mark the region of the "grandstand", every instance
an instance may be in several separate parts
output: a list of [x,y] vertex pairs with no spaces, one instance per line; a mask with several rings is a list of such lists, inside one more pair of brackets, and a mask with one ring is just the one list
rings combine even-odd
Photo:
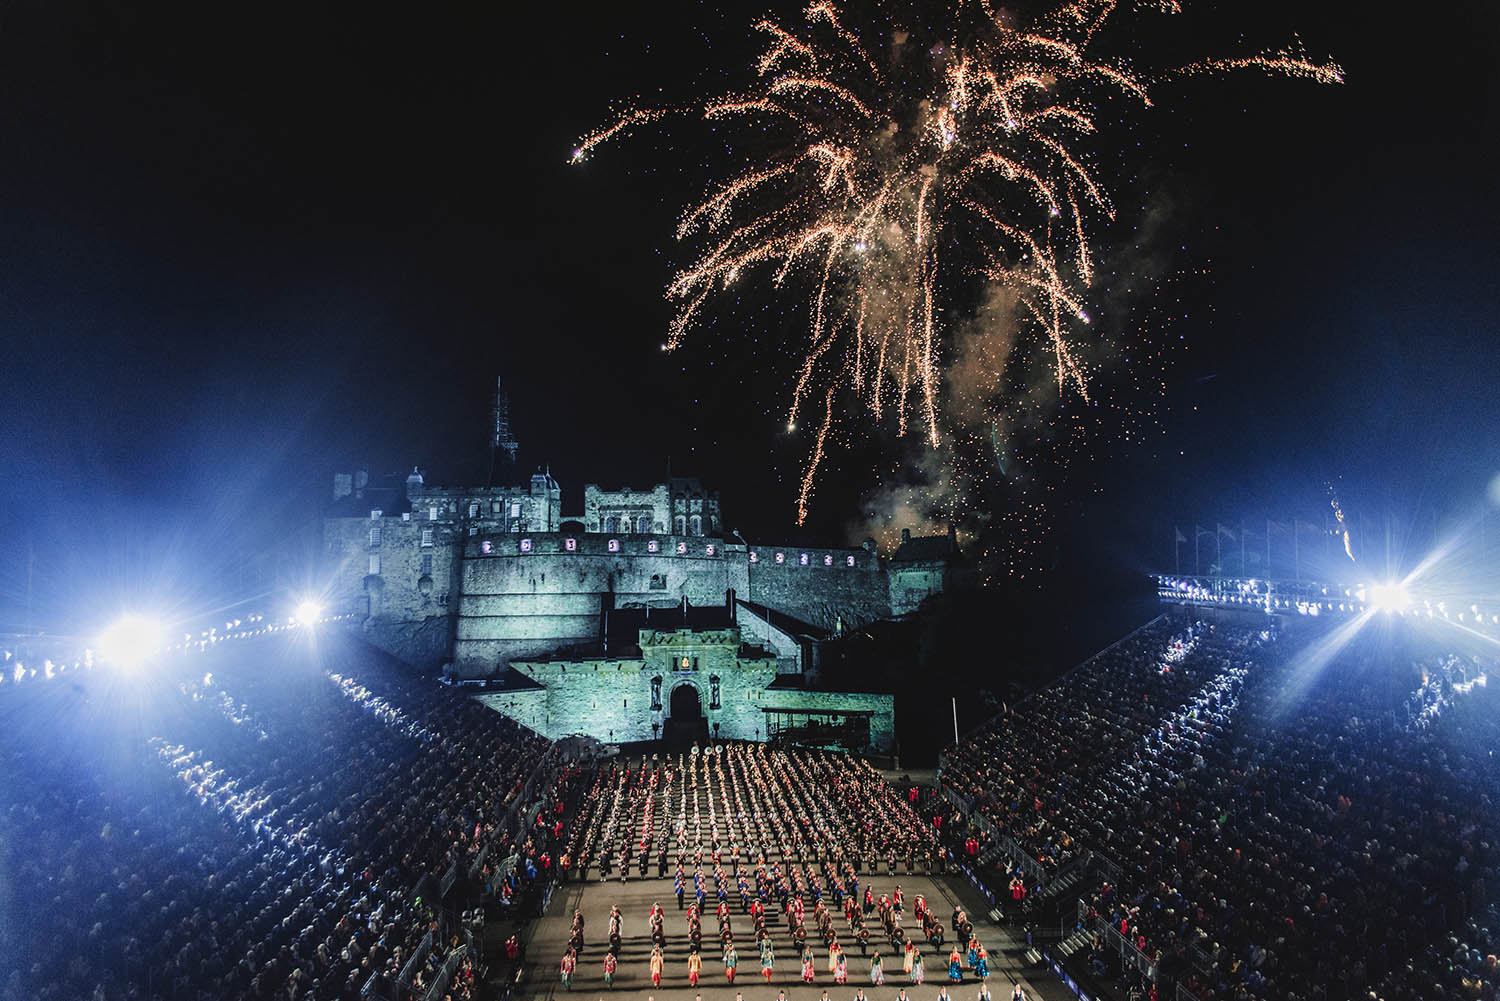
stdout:
[[1387,620],[1350,637],[1338,624],[1186,608],[1156,619],[966,737],[943,761],[940,784],[954,815],[944,827],[950,846],[1013,916],[1060,931],[1048,954],[1090,991],[1173,990],[1181,999],[1487,996],[1493,993],[1496,916],[1491,906],[1499,767],[1492,755],[1500,730],[1489,642]]
[[[565,801],[579,773],[548,753],[548,742],[448,690],[410,676],[392,660],[342,637],[267,635],[154,664],[152,673],[131,677],[101,669],[9,674],[0,696],[8,724],[0,730],[8,777],[0,817],[7,897],[3,947],[9,973],[1,988],[6,998],[393,997],[403,987],[407,996],[464,996],[479,971],[474,916],[443,909],[459,881],[489,877],[490,858],[540,858],[550,847],[545,832],[529,830],[534,813]],[[528,890],[524,871],[506,876],[506,899]]]
[[[112,671],[85,658],[24,666],[13,652],[0,679],[1,742],[8,779],[0,796],[2,998],[322,999],[551,997],[574,909],[596,921],[578,985],[604,988],[597,952],[609,903],[671,899],[679,870],[688,896],[737,904],[719,931],[737,937],[747,966],[762,939],[786,957],[837,942],[898,956],[906,942],[929,951],[929,978],[945,980],[947,935],[985,938],[998,997],[1022,983],[1029,996],[1171,1000],[1492,998],[1496,981],[1495,900],[1499,722],[1493,641],[1469,623],[1352,608],[1273,614],[1239,585],[1171,587],[1168,610],[972,731],[942,756],[935,788],[893,788],[868,762],[844,753],[745,743],[616,757],[592,741],[553,743],[335,629],[248,628],[179,646],[139,672]],[[645,964],[656,933],[635,913],[617,953],[621,990],[650,990]],[[909,936],[887,902],[836,913],[839,901],[903,884],[929,905]],[[677,969],[700,944],[717,967],[719,943],[691,941],[674,928],[666,954]],[[826,982],[800,983],[794,972],[776,975],[791,1001],[813,1001]],[[893,971],[870,1001],[891,996],[908,975]],[[749,918],[756,898],[778,916]]]

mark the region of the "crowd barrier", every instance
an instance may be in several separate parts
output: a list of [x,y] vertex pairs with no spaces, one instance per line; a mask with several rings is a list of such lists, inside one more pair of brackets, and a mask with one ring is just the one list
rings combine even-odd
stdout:
[[1105,948],[1118,955],[1122,964],[1132,966],[1148,980],[1155,984],[1158,980],[1157,962],[1142,951],[1114,925],[1097,915],[1090,922],[1087,903],[1081,899],[1076,903],[1079,929],[1087,930],[1098,936]]
[[431,952],[434,942],[434,935],[432,931],[428,931],[401,969],[397,982],[399,993],[404,993],[413,980],[417,969]]
[[441,969],[428,987],[423,997],[423,1001],[435,1001],[443,995],[460,965],[470,949],[469,944],[462,944],[452,950],[446,958]]

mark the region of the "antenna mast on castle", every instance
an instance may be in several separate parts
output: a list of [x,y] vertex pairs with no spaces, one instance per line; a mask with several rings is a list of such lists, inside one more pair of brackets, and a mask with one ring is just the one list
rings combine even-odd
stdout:
[[492,450],[489,481],[489,486],[494,486],[496,468],[501,462],[501,452],[505,455],[505,472],[514,468],[519,445],[510,427],[508,398],[503,390],[501,377],[497,376],[492,405]]

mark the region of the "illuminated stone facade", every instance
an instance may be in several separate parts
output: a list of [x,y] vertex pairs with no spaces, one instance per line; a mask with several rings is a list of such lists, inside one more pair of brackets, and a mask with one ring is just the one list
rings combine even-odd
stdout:
[[855,750],[889,752],[894,742],[894,701],[892,695],[806,690],[797,676],[779,672],[782,663],[774,652],[748,643],[737,624],[719,628],[640,629],[636,646],[620,656],[562,654],[534,660],[513,660],[510,667],[530,685],[475,696],[486,705],[555,740],[578,733],[611,743],[652,740],[667,734],[676,723],[683,736],[758,741],[815,723],[833,744],[842,742]]
[[[723,736],[747,737],[808,720],[807,713],[835,713],[834,722],[869,734],[870,746],[884,747],[889,733],[889,697],[813,691],[817,644],[844,630],[907,613],[946,587],[957,550],[951,537],[908,540],[890,558],[878,554],[872,541],[858,548],[759,545],[724,531],[719,496],[692,478],[672,477],[647,489],[606,490],[585,484],[581,514],[564,515],[561,485],[544,469],[507,486],[441,488],[429,485],[416,469],[403,481],[373,483],[363,474],[337,474],[323,533],[332,607],[357,615],[370,642],[425,670],[443,666],[457,678],[528,677],[539,687],[494,694],[496,707],[549,736],[585,732],[600,739],[631,740],[648,738],[651,723],[671,718],[671,691],[692,684],[709,722],[719,722]],[[631,656],[579,653],[607,641],[611,618],[713,607],[726,610],[733,632],[708,637],[642,629]],[[717,665],[683,678],[657,664],[662,649],[699,644],[698,659]],[[649,680],[675,679],[664,709],[650,709]],[[496,432],[496,455],[513,457],[515,443],[507,428]],[[706,678],[720,678],[720,699],[715,703]],[[598,713],[569,722],[587,705],[592,712]],[[856,714],[837,717],[838,705]]]

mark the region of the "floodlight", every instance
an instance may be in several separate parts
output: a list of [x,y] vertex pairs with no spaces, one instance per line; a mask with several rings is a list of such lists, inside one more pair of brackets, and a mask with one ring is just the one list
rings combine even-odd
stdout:
[[1382,612],[1401,612],[1411,605],[1410,596],[1403,585],[1398,582],[1389,581],[1383,584],[1374,585],[1369,590],[1371,602],[1375,609]]
[[165,642],[165,631],[161,624],[149,618],[135,615],[126,615],[118,620],[99,636],[97,645],[100,659],[128,669],[133,669],[162,648]]
[[302,601],[297,607],[295,613],[295,620],[299,623],[306,626],[314,625],[323,616],[323,608],[318,602],[308,599]]

